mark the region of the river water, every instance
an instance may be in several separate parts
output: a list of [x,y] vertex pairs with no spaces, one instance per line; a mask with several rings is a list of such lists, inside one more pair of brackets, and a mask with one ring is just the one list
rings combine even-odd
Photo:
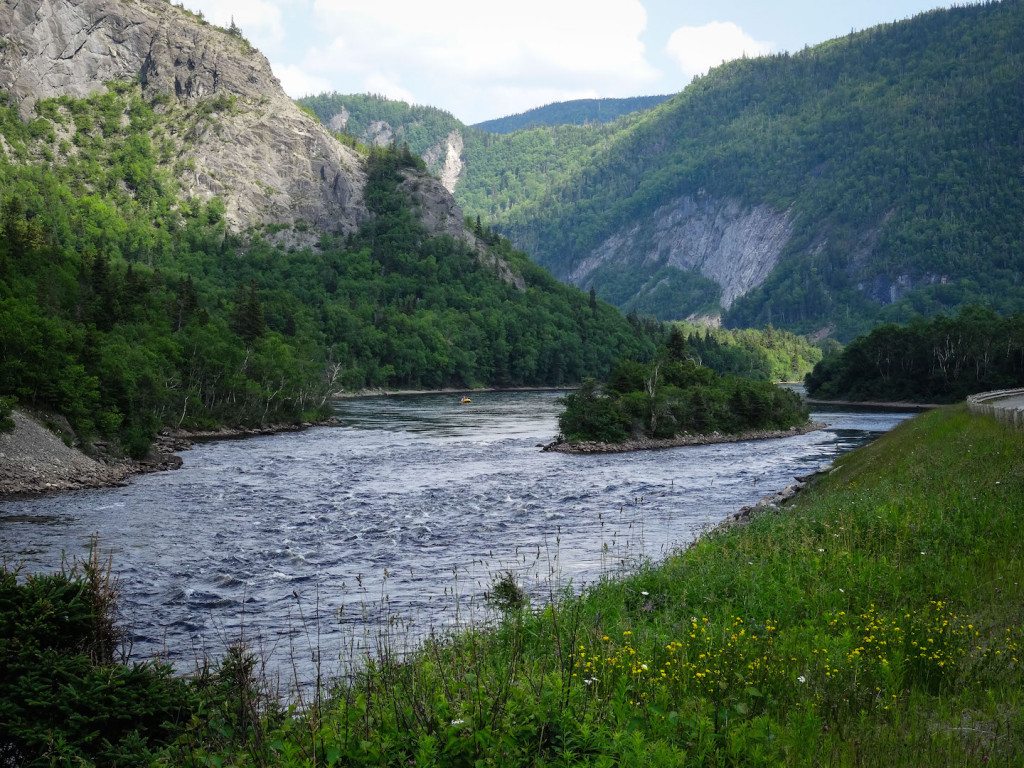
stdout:
[[46,498],[0,502],[0,558],[28,573],[55,570],[64,558],[83,557],[94,534],[121,584],[123,616],[133,638],[133,658],[163,656],[184,669],[243,637],[288,684],[308,684],[318,659],[326,672],[337,672],[356,649],[375,645],[384,631],[414,640],[428,630],[487,617],[481,597],[496,575],[512,570],[537,602],[569,584],[574,588],[684,546],[724,517],[896,425],[906,414],[866,412],[814,413],[827,429],[786,439],[589,456],[542,453],[536,447],[556,434],[557,393],[478,393],[467,407],[448,395],[353,399],[336,405],[341,425],[242,440],[201,443],[185,454],[183,470],[138,477],[128,487],[68,493]]

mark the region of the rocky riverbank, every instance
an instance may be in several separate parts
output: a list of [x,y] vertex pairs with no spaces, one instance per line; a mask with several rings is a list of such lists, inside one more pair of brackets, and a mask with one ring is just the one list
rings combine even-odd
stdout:
[[260,427],[223,427],[211,430],[164,430],[156,437],[148,455],[140,460],[120,457],[104,460],[108,447],[102,443],[97,445],[97,458],[90,457],[77,448],[70,446],[40,418],[20,410],[15,410],[12,415],[16,426],[12,432],[0,434],[0,498],[123,485],[134,475],[179,469],[183,463],[180,452],[188,450],[198,441],[242,438],[302,430],[311,427],[313,423],[267,425]]
[[554,441],[542,447],[542,451],[575,454],[619,453],[646,450],[655,450],[679,447],[782,438],[805,434],[823,428],[824,423],[810,422],[805,425],[784,430],[768,431],[761,430],[732,434],[722,434],[717,432],[709,434],[685,434],[663,439],[647,438],[637,438],[618,443]]

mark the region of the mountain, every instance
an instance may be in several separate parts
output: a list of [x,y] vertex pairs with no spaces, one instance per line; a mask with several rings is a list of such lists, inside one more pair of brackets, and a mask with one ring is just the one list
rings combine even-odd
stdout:
[[622,98],[581,99],[562,102],[557,102],[523,112],[474,124],[474,128],[487,132],[504,134],[527,129],[545,126],[574,125],[585,125],[612,122],[625,115],[650,109],[669,99],[672,95],[656,95]]
[[467,212],[482,217],[562,279],[589,289],[622,308],[668,319],[713,315],[736,327],[769,324],[848,340],[879,323],[935,313],[969,303],[985,303],[1004,312],[1024,306],[1024,2],[1005,0],[935,11],[859,32],[794,53],[734,61],[717,68],[662,104],[608,124],[533,128],[499,136],[450,123],[445,130],[460,140],[434,156],[459,157],[462,167],[449,187]]
[[[662,317],[708,310],[702,303],[716,298],[729,325],[772,324],[847,338],[884,319],[903,319],[978,300],[1008,311],[1024,305],[1024,2],[1009,0],[932,12],[844,37],[794,54],[739,60],[716,69],[615,137],[582,169],[498,217],[499,227],[559,276],[624,304],[655,292],[676,293],[690,301],[662,307]],[[693,291],[695,278],[714,281],[718,296]]]
[[650,355],[658,328],[624,319],[615,309],[557,281],[485,225],[469,226],[453,197],[408,148],[369,147],[334,134],[285,96],[265,59],[234,29],[221,29],[163,0],[6,0],[1,4],[0,109],[0,429],[13,400],[70,429],[83,445],[142,457],[159,428],[296,422],[325,414],[329,396],[340,388],[561,384],[604,373],[620,354]]
[[146,100],[155,102],[165,121],[173,126],[169,134],[180,169],[177,176],[185,195],[207,199],[219,197],[225,201],[227,221],[241,229],[268,224],[307,224],[316,228],[341,232],[353,232],[368,216],[362,196],[366,176],[356,152],[332,139],[328,132],[302,112],[281,90],[266,59],[242,38],[202,22],[201,18],[161,0],[114,2],[110,0],[27,0],[0,4],[0,28],[6,29],[0,55],[0,88],[11,96],[23,118],[33,117],[36,103],[61,96],[84,97],[94,93],[109,81],[140,81]]

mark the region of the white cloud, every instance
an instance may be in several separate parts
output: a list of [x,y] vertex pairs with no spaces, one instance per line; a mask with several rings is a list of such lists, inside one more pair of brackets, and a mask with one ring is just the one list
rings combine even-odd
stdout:
[[363,90],[367,92],[382,95],[390,99],[402,101],[412,104],[418,103],[413,93],[400,85],[397,81],[386,75],[379,73],[372,73],[367,76],[363,82]]
[[722,63],[745,55],[756,56],[770,52],[774,47],[772,43],[757,41],[732,22],[721,22],[715,21],[702,26],[684,26],[675,30],[669,38],[665,51],[677,62],[684,73],[690,76],[706,73],[709,69]]
[[297,65],[272,63],[272,68],[274,73],[280,81],[283,89],[289,96],[295,99],[305,96],[319,94],[333,89],[331,82],[322,77],[309,74]]
[[490,116],[499,102],[514,112],[566,94],[602,92],[636,93],[655,83],[660,74],[649,62],[641,37],[648,19],[641,0],[604,0],[598,11],[591,0],[519,0],[515,3],[492,4],[471,0],[449,0],[442,4],[411,0],[368,2],[364,0],[313,0],[317,31],[331,41],[307,53],[302,62],[303,69],[332,81],[339,90],[357,90],[369,82],[388,83],[392,93],[444,94],[444,106],[469,121]]
[[287,4],[288,0],[185,0],[185,4],[192,10],[201,12],[207,20],[219,26],[228,27],[233,20],[247,38],[258,48],[268,54],[276,53],[284,39],[285,34],[281,4]]

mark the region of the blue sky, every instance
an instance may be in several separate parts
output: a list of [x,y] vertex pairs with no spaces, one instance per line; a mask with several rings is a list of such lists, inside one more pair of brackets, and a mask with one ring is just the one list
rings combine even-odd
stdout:
[[695,76],[726,59],[775,51],[790,51],[876,24],[904,18],[939,6],[935,0],[860,0],[856,3],[831,0],[715,0],[504,0],[197,0],[184,0],[186,6],[225,26],[233,18],[250,40],[267,55],[286,90],[295,97],[327,90],[382,93],[392,98],[443,107],[469,124],[565,99],[679,92]]

